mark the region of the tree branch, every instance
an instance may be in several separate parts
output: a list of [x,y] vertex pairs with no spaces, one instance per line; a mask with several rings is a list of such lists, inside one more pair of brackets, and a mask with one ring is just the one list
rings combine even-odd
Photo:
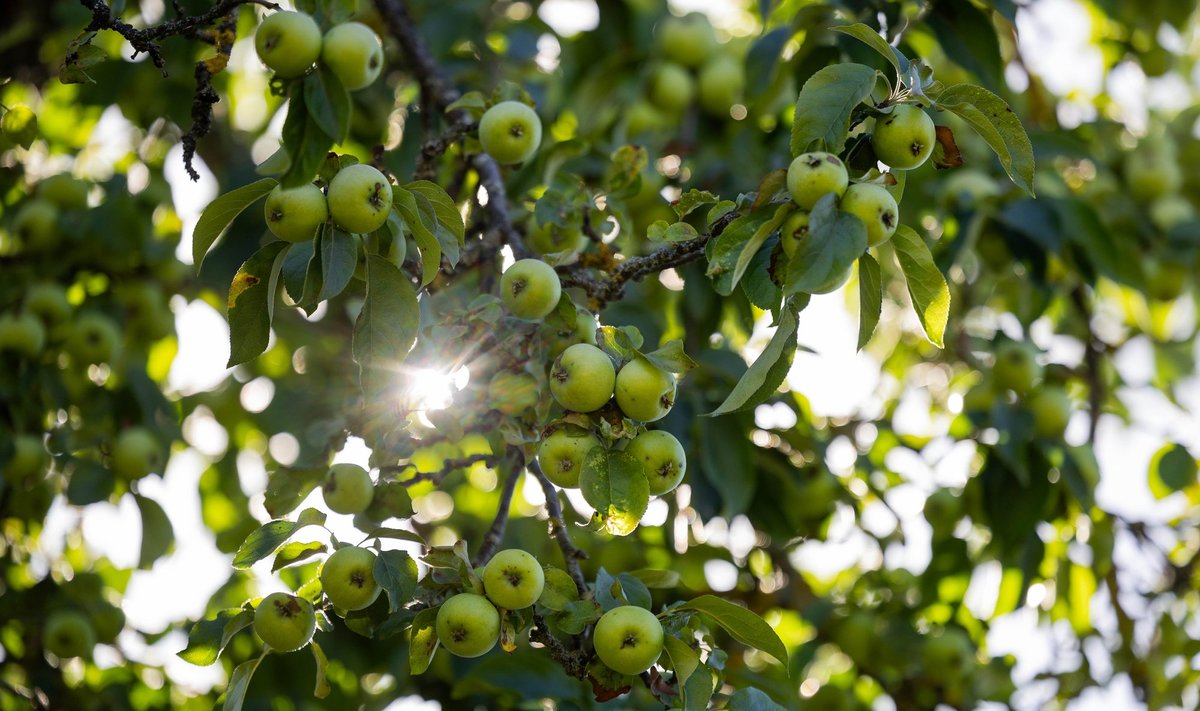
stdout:
[[[424,481],[430,481],[436,484],[452,472],[468,467],[481,462],[491,466],[495,466],[496,460],[492,455],[484,454],[474,454],[465,457],[445,460],[441,468],[432,472],[418,472],[413,476],[400,482],[407,487]],[[412,464],[383,466],[379,468],[381,474],[399,474],[415,466]]]
[[541,645],[549,651],[551,658],[562,666],[566,674],[577,679],[586,679],[588,675],[587,666],[590,654],[581,649],[569,649],[556,637],[549,630],[543,618],[535,612],[534,616],[534,623],[530,630],[530,641]]
[[501,495],[496,515],[491,526],[482,539],[475,558],[474,566],[485,565],[495,552],[504,535],[509,517],[509,512],[516,485],[525,469],[524,455],[519,448],[510,448],[510,453],[506,460],[509,470]]
[[550,535],[555,539],[564,557],[566,568],[581,595],[587,594],[587,584],[580,566],[580,561],[587,558],[587,554],[575,546],[570,538],[564,519],[556,488],[547,478],[536,460],[529,463],[528,468],[538,480],[545,496],[549,520]]
[[1095,442],[1099,419],[1105,398],[1104,378],[1101,369],[1101,360],[1105,347],[1095,334],[1091,326],[1092,312],[1083,286],[1078,286],[1071,291],[1071,299],[1085,326],[1088,336],[1084,358],[1089,389],[1089,418],[1088,443]]

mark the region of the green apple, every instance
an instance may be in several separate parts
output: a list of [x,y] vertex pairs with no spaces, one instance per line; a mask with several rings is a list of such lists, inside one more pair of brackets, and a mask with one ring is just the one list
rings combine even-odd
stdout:
[[503,101],[486,110],[479,123],[479,140],[484,151],[500,164],[514,164],[526,162],[536,153],[541,143],[542,129],[541,121],[533,108],[519,101]]
[[786,176],[786,186],[794,202],[804,210],[811,210],[820,198],[831,192],[840,197],[846,192],[849,180],[845,164],[834,154],[822,152],[813,152],[799,155],[790,163]]
[[517,261],[503,273],[500,286],[500,297],[511,313],[519,318],[527,320],[541,320],[552,312],[561,298],[561,283],[557,274],[549,264],[537,259],[530,258]]
[[945,488],[939,488],[927,498],[923,509],[925,518],[935,531],[949,531],[956,525],[962,515],[962,500],[952,490]]
[[374,483],[368,471],[361,466],[351,463],[338,463],[331,467],[322,485],[322,494],[325,502],[329,509],[337,513],[346,514],[359,514],[369,507],[374,495]]
[[27,201],[17,210],[12,227],[13,232],[24,248],[36,251],[44,251],[52,248],[58,243],[59,235],[57,223],[59,215],[58,208],[50,201],[40,198],[34,198]]
[[1149,216],[1154,225],[1164,232],[1168,232],[1177,225],[1196,218],[1196,212],[1191,202],[1181,194],[1174,193],[1161,196],[1153,201],[1149,208]]
[[593,640],[596,654],[605,665],[622,674],[637,675],[647,670],[657,661],[663,650],[664,638],[662,624],[653,613],[641,607],[627,605],[614,608],[603,614],[595,625]]
[[104,600],[97,600],[90,610],[97,641],[104,644],[112,644],[126,625],[126,616],[122,609]]
[[40,282],[30,286],[24,296],[24,310],[40,319],[45,326],[50,327],[58,326],[68,321],[73,313],[73,309],[67,297],[66,291],[61,285],[51,282]]
[[88,208],[88,198],[91,187],[90,183],[76,178],[68,173],[59,173],[43,179],[37,184],[37,195],[49,201],[64,210],[83,210]]
[[357,22],[347,22],[333,26],[324,36],[320,55],[322,63],[330,68],[348,91],[356,91],[366,87],[375,81],[381,73],[384,63],[383,47],[379,36],[367,25]]
[[38,126],[37,117],[31,108],[23,104],[18,104],[10,107],[4,112],[3,117],[0,121],[0,131],[15,144],[28,148],[38,136]]
[[892,237],[899,223],[898,205],[890,192],[880,185],[865,183],[858,183],[848,187],[843,195],[839,206],[841,211],[854,215],[864,223],[867,231],[868,247],[874,247],[882,244]]
[[530,230],[527,241],[528,246],[536,253],[540,255],[565,252],[576,253],[583,250],[586,245],[586,238],[581,229],[576,227],[563,228],[552,224],[539,224],[535,222]]
[[1062,437],[1068,425],[1072,411],[1072,402],[1065,390],[1061,387],[1053,385],[1043,385],[1035,390],[1028,400],[1027,405],[1033,416],[1034,430],[1042,438],[1057,439]]
[[927,672],[949,680],[961,679],[969,670],[975,659],[975,649],[969,637],[964,631],[954,627],[945,629],[941,635],[928,637],[921,648],[921,657]]
[[624,365],[617,374],[615,381],[615,393],[617,405],[628,418],[643,422],[651,422],[659,420],[669,412],[674,403],[676,392],[676,380],[674,375],[659,368],[644,357],[638,356]]
[[842,484],[836,476],[825,470],[820,470],[801,482],[799,486],[799,495],[791,505],[801,517],[807,521],[823,520],[833,512],[834,506],[842,491]]
[[[809,227],[809,213],[802,210],[793,213],[785,220],[780,230],[781,247],[790,260],[794,257],[808,235]],[[849,280],[854,266],[850,265],[844,270],[833,274],[824,282],[807,293],[814,294],[823,294],[832,292],[842,287]]]
[[1177,259],[1149,258],[1143,264],[1144,271],[1146,276],[1146,294],[1156,301],[1173,301],[1183,294],[1186,288],[1190,273],[1189,267]]
[[470,658],[479,657],[492,649],[498,640],[500,629],[500,618],[497,609],[486,597],[472,593],[460,593],[446,600],[438,610],[435,626],[438,638],[442,646],[456,656]]
[[936,130],[932,118],[920,107],[910,104],[899,104],[893,108],[891,113],[876,119],[871,141],[876,157],[881,161],[894,169],[907,170],[919,167],[931,156],[936,142]]
[[518,416],[528,409],[537,406],[541,393],[537,380],[532,375],[523,372],[501,371],[490,380],[488,391],[489,402],[492,408],[508,416]]
[[685,68],[673,63],[663,63],[656,67],[650,75],[648,95],[651,101],[657,106],[670,114],[679,114],[689,107],[695,99],[696,90],[695,81]]
[[591,432],[575,426],[566,426],[555,431],[543,440],[539,446],[537,453],[538,462],[543,472],[552,483],[563,488],[578,488],[580,473],[585,456],[591,449],[602,445],[601,441]]
[[146,342],[153,342],[170,335],[174,329],[174,315],[169,309],[166,295],[159,284],[148,280],[137,280],[117,285],[114,290],[118,299],[126,308],[125,328],[127,333]]
[[615,369],[609,356],[596,346],[584,342],[567,347],[555,361],[549,377],[551,393],[558,403],[568,410],[587,413],[597,410],[604,406],[612,396],[616,379]]
[[650,495],[661,496],[675,489],[683,480],[686,470],[686,456],[680,441],[668,432],[659,430],[644,432],[636,436],[630,443],[625,451],[640,462],[649,482]]
[[67,335],[65,349],[78,364],[98,364],[112,361],[117,354],[120,344],[120,331],[112,319],[100,313],[85,313],[78,317]]
[[970,387],[963,396],[963,412],[968,413],[985,413],[991,410],[999,394],[991,379],[986,377]]
[[571,327],[556,330],[547,336],[547,352],[551,358],[556,358],[568,347],[577,343],[587,343],[595,345],[597,325],[595,317],[585,309],[577,308],[576,323]]
[[329,220],[329,211],[325,195],[321,189],[311,184],[285,190],[281,185],[275,186],[267,197],[264,210],[267,226],[274,235],[282,240],[294,243],[313,239],[319,226]]
[[268,595],[261,600],[254,612],[254,629],[258,636],[273,649],[280,652],[288,652],[295,651],[305,646],[310,642],[315,631],[316,619],[314,608],[309,601],[294,595],[281,592],[275,592]]
[[949,209],[957,209],[976,206],[983,201],[996,197],[1001,192],[999,187],[991,175],[981,170],[965,168],[953,170],[942,184],[939,195],[944,205]]
[[328,208],[333,221],[348,232],[362,234],[369,234],[384,225],[392,209],[392,186],[383,173],[371,166],[362,163],[343,167],[330,182],[328,190]]
[[279,77],[286,80],[304,75],[320,55],[322,39],[319,27],[310,15],[300,12],[280,11],[267,16],[258,27],[255,36],[255,47],[261,61]]
[[1143,140],[1136,149],[1127,154],[1125,165],[1125,179],[1134,198],[1140,203],[1148,203],[1159,197],[1180,191],[1183,181],[1183,175],[1176,159],[1176,153],[1173,142],[1167,139],[1150,136]]
[[60,658],[82,657],[89,654],[96,643],[95,631],[86,615],[76,610],[67,609],[54,611],[47,617],[43,630],[43,645],[45,649]]
[[1042,369],[1036,359],[1034,351],[1024,344],[1011,341],[1004,341],[995,349],[992,376],[995,383],[1000,389],[1011,390],[1021,396],[1029,394],[1041,376]]
[[4,480],[15,485],[31,480],[45,469],[47,458],[47,454],[41,436],[29,434],[19,434],[12,437],[13,453],[10,459],[4,463],[2,470]]
[[9,314],[0,315],[0,352],[9,351],[17,353],[27,358],[33,358],[43,351],[46,340],[46,333],[41,321],[35,315],[28,313],[17,314]]
[[731,106],[740,102],[745,85],[745,73],[741,62],[736,58],[728,54],[720,54],[706,63],[701,70],[698,79],[700,103],[703,109],[718,118],[729,118]]
[[718,43],[711,24],[705,14],[693,13],[681,18],[667,17],[658,24],[655,30],[656,38],[664,55],[674,61],[688,67],[699,67],[709,60],[718,50]]
[[378,598],[382,590],[375,578],[374,569],[377,555],[367,548],[351,546],[339,549],[330,555],[321,570],[319,577],[325,594],[336,608],[353,611],[366,608]]
[[112,451],[112,466],[115,473],[122,478],[130,481],[140,479],[154,472],[162,473],[164,461],[162,445],[146,427],[135,426],[123,430],[118,437]]
[[488,562],[484,568],[482,576],[486,596],[496,607],[508,610],[521,610],[534,604],[542,594],[545,582],[544,573],[541,565],[535,557],[526,551],[519,549],[508,549],[496,553]]
[[650,132],[662,131],[671,125],[672,119],[647,100],[639,98],[633,101],[624,113],[624,117],[627,135],[631,138]]

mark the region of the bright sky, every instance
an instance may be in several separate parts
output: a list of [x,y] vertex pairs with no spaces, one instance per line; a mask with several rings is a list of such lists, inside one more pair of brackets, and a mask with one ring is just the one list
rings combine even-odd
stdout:
[[[229,574],[229,557],[219,553],[200,516],[197,479],[209,462],[223,453],[228,438],[212,416],[198,413],[185,428],[191,448],[173,455],[164,479],[145,479],[142,493],[161,502],[175,529],[177,549],[150,570],[134,572],[123,606],[131,625],[148,632],[162,631],[172,621],[201,614],[210,596]],[[970,443],[955,445],[945,435],[946,421],[931,421],[921,389],[906,392],[895,425],[906,431],[935,437],[919,456],[897,456],[888,464],[910,481],[892,491],[889,500],[900,521],[880,505],[866,510],[863,522],[873,530],[904,529],[910,544],[883,552],[846,517],[832,529],[829,543],[809,542],[800,547],[793,559],[806,569],[831,574],[850,564],[900,566],[919,572],[929,563],[929,530],[920,513],[925,496],[937,485],[962,485],[972,452]],[[1128,382],[1146,384],[1121,391],[1133,418],[1129,426],[1112,416],[1101,419],[1097,451],[1102,474],[1097,496],[1101,506],[1135,520],[1165,521],[1184,505],[1178,496],[1156,502],[1146,484],[1147,463],[1168,435],[1200,453],[1200,377],[1191,377],[1179,387],[1186,411],[1168,405],[1149,384],[1151,364],[1147,342],[1134,339],[1117,355],[1116,364]],[[1200,80],[1181,92],[1176,80],[1147,80],[1136,67],[1126,66],[1104,79],[1099,53],[1089,43],[1091,18],[1077,0],[1043,0],[1019,12],[1020,47],[1029,66],[1057,92],[1078,97],[1058,110],[1067,126],[1093,117],[1090,100],[1103,89],[1113,94],[1130,126],[1144,125],[1147,107],[1169,108],[1194,97]],[[820,351],[814,355],[799,353],[788,379],[789,386],[808,397],[817,415],[839,416],[879,412],[879,388],[895,391],[899,384],[881,379],[879,362],[869,354],[855,352],[856,316],[848,311],[843,293],[815,297],[800,319],[800,342]],[[228,328],[222,315],[204,303],[176,299],[173,303],[181,346],[169,378],[170,389],[181,394],[206,390],[227,379]],[[1041,708],[1054,689],[1030,681],[1065,657],[1055,647],[1071,634],[1039,624],[1035,610],[1026,606],[996,624],[988,638],[989,653],[1017,655],[1018,708]],[[136,566],[140,529],[134,505],[128,496],[116,505],[104,503],[86,507],[82,523],[88,548],[122,566]],[[175,681],[201,690],[225,682],[219,665],[200,669],[173,656],[185,643],[182,633],[173,633],[149,648],[138,635],[126,632],[119,643],[129,657],[164,666]],[[176,206],[185,226],[179,257],[190,262],[190,232],[202,208],[218,194],[216,179],[199,158],[200,184],[185,179],[176,147],[165,162]],[[541,6],[541,17],[564,35],[594,28],[598,12],[594,0],[550,0]],[[671,0],[675,12],[707,11],[717,26],[744,31],[746,16],[731,0]],[[1105,688],[1092,690],[1070,705],[1070,709],[1136,708],[1128,678],[1117,677]],[[48,559],[57,558],[79,512],[59,501],[48,519],[41,546]],[[977,614],[986,615],[994,601],[999,569],[985,566],[975,573],[968,598]],[[243,486],[260,518],[267,519],[261,504],[266,474],[257,455],[239,459]],[[747,521],[711,523],[711,538],[739,551],[749,550],[754,534]],[[1118,541],[1118,559],[1125,571],[1127,592],[1153,572],[1130,541]],[[115,110],[104,115],[95,143],[122,145],[130,140],[129,124]],[[265,81],[244,39],[234,51],[233,62],[252,81]],[[830,469],[840,472],[853,463],[854,444],[840,441],[830,448]],[[261,126],[266,121],[265,106],[251,103],[233,109],[240,124]],[[730,565],[705,568],[714,590],[728,589],[736,572]],[[787,412],[763,406],[757,414],[760,426],[787,426]],[[1113,628],[1111,608],[1099,593],[1092,608],[1100,629]],[[277,147],[280,113],[254,154],[263,159]],[[368,452],[354,439],[337,460],[365,464]],[[389,711],[438,709],[437,703],[398,699]],[[271,388],[258,386],[242,393],[260,409],[270,400]],[[256,568],[264,593],[282,586],[266,565]],[[93,152],[88,159],[101,170],[124,150]],[[339,536],[350,531],[350,517],[330,514],[330,526]],[[1067,438],[1082,442],[1087,420],[1082,414],[1072,424]],[[748,349],[751,356],[771,337],[764,321]],[[540,489],[528,486],[522,494],[529,507],[542,504]],[[1176,305],[1182,322],[1195,320],[1190,303]],[[648,514],[652,523],[665,523],[666,504]],[[1053,344],[1046,327],[1033,333],[1044,348]],[[1016,91],[1025,79],[1018,69],[1007,74]],[[584,514],[591,512],[580,496],[571,495],[570,502]],[[118,656],[100,651],[98,663],[120,664]],[[1103,669],[1102,656],[1088,650],[1094,669]],[[1144,607],[1133,598],[1126,602],[1136,612]],[[304,505],[322,506],[315,494]]]

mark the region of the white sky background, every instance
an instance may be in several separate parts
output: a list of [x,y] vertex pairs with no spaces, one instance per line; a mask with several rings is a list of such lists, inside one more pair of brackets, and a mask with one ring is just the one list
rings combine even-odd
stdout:
[[[164,478],[144,480],[142,493],[161,502],[175,529],[176,550],[149,570],[134,572],[123,606],[131,625],[147,632],[159,632],[175,620],[200,616],[210,596],[228,578],[230,557],[219,553],[201,519],[197,480],[207,464],[224,451],[226,436],[216,421],[201,412],[185,429],[191,448],[174,454]],[[1195,98],[1200,76],[1184,87],[1178,78],[1148,79],[1130,62],[1104,78],[1098,52],[1090,44],[1090,19],[1077,0],[1041,0],[1017,16],[1024,60],[1056,93],[1078,97],[1059,107],[1059,118],[1068,126],[1094,118],[1091,98],[1105,90],[1117,100],[1123,118],[1134,130],[1144,127],[1148,108],[1172,109]],[[1118,394],[1131,407],[1132,426],[1111,417],[1102,418],[1096,449],[1102,471],[1097,500],[1103,508],[1137,521],[1165,521],[1182,510],[1179,496],[1156,502],[1145,483],[1149,460],[1168,435],[1200,454],[1200,377],[1193,376],[1178,389],[1187,411],[1170,407],[1152,387],[1129,387]],[[936,486],[962,486],[971,452],[969,444],[954,446],[940,435],[920,455],[896,456],[888,464],[911,481],[888,497],[900,520],[879,505],[864,512],[864,523],[875,531],[902,525],[910,542],[905,548],[881,551],[843,515],[832,529],[829,543],[805,543],[793,558],[806,569],[831,574],[851,563],[907,567],[919,573],[928,563],[930,534],[921,514],[924,496]],[[900,385],[881,375],[877,359],[855,351],[857,316],[847,311],[843,294],[816,296],[800,318],[801,342],[820,351],[815,356],[799,352],[787,383],[808,398],[819,416],[879,413],[879,388],[893,393]],[[182,393],[204,391],[227,379],[228,329],[224,316],[202,302],[187,303],[178,297],[172,302],[181,345],[169,378],[170,389]],[[1017,655],[1018,708],[1040,708],[1054,688],[1027,684],[1035,675],[1076,654],[1055,650],[1063,636],[1038,623],[1034,608],[1022,608],[995,624],[988,639],[989,653]],[[83,532],[89,549],[121,566],[135,567],[141,532],[135,507],[128,496],[116,505],[95,503],[82,511]],[[201,669],[173,656],[186,643],[182,633],[173,633],[149,649],[136,634],[125,632],[119,643],[129,657],[164,666],[175,682],[201,690],[225,682],[219,665]],[[190,233],[202,208],[218,194],[217,181],[197,157],[202,182],[192,184],[183,173],[176,147],[165,163],[176,206],[185,226],[179,257],[190,262]],[[565,35],[593,28],[599,15],[594,0],[553,0],[542,5],[540,17]],[[941,435],[947,423],[930,420],[922,390],[907,391],[894,426],[907,432]],[[1091,690],[1068,707],[1074,710],[1137,708],[1128,678],[1117,677],[1105,689]],[[96,133],[97,148],[88,160],[102,173],[106,156],[120,156],[125,150],[98,150],[131,141],[129,126],[115,109],[107,113]],[[60,557],[65,535],[82,515],[59,500],[48,519],[41,545],[48,561]],[[732,0],[671,0],[676,12],[707,11],[718,27],[744,27],[746,17]],[[1134,339],[1116,357],[1117,368],[1130,383],[1148,383],[1152,366],[1146,341]],[[255,155],[262,159],[277,147],[280,116],[266,117],[264,104],[234,108],[239,125],[271,125]],[[261,504],[266,475],[260,458],[252,455],[238,460],[242,483],[258,517],[268,518]],[[1130,541],[1118,542],[1126,592],[1154,574]],[[976,572],[968,599],[985,616],[993,603],[997,571],[985,567]],[[244,39],[235,48],[232,63],[254,81],[266,80]],[[744,548],[747,526],[718,523],[713,532],[733,548]],[[853,443],[841,442],[830,449],[830,468],[837,473],[853,461]],[[1112,610],[1099,592],[1092,611],[1099,629],[1111,628]],[[391,711],[436,709],[439,705],[414,699],[396,700]],[[716,565],[708,572],[714,589],[729,589],[730,571]],[[270,400],[269,389],[251,387],[242,393],[260,409]],[[352,540],[349,516],[330,515],[330,528]],[[359,441],[338,458],[365,464],[367,452]],[[259,570],[263,594],[282,587],[266,566]],[[1078,415],[1067,435],[1078,444],[1086,428],[1086,416]],[[759,426],[779,425],[779,411],[760,407]],[[762,348],[771,334],[763,323],[749,349]],[[1006,73],[1015,90],[1021,90],[1026,79],[1018,68]],[[1052,345],[1048,327],[1033,333],[1042,347]],[[119,658],[98,648],[98,663],[119,664]],[[1107,668],[1093,649],[1088,655],[1096,670]],[[540,491],[528,491],[527,501],[540,504]],[[569,497],[575,506],[587,508],[579,497]],[[304,504],[322,506],[316,494]],[[1166,33],[1164,45],[1180,41]],[[1135,613],[1144,607],[1131,600]]]

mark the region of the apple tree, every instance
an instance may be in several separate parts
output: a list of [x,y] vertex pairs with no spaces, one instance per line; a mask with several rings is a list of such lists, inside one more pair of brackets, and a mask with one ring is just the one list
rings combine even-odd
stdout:
[[[1184,100],[1137,113],[1109,95],[1065,95],[1028,31],[1053,11],[1009,2],[600,1],[256,0],[17,3],[0,47],[0,510],[3,521],[0,708],[403,708],[412,696],[451,708],[800,709],[1066,707],[1088,696],[1169,709],[1200,705],[1196,349],[1197,208],[1200,110]],[[1097,70],[1195,94],[1196,11],[1182,2],[1066,4],[1094,18]],[[198,608],[181,607],[192,586],[169,576],[201,562],[201,548],[221,556]],[[156,600],[168,622],[152,626],[134,593],[152,580],[177,593]],[[106,513],[136,526],[132,542],[97,524]]]

